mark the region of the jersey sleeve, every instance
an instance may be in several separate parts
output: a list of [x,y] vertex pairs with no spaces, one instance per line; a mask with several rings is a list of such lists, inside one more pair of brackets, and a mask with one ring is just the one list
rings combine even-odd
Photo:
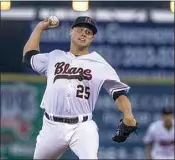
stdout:
[[33,70],[39,73],[39,74],[47,76],[47,71],[49,59],[49,53],[42,53],[34,55],[31,57],[31,61],[30,62]]
[[154,129],[153,125],[150,125],[147,130],[146,133],[143,138],[143,142],[146,144],[152,143],[154,139]]
[[120,91],[124,91],[128,92],[130,88],[128,85],[120,81],[120,79],[116,72],[111,66],[107,66],[106,68],[106,72],[105,70],[106,74],[104,76],[104,81],[103,86],[109,94],[113,97],[113,94],[116,92]]

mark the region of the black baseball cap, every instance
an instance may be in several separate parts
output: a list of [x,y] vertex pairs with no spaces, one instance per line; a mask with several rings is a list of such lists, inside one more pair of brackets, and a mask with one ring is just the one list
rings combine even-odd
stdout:
[[71,28],[75,28],[74,27],[83,25],[86,26],[93,31],[93,34],[96,34],[97,33],[97,29],[95,23],[90,17],[86,16],[81,16],[77,18],[73,23]]
[[164,107],[161,112],[163,115],[172,114],[173,114],[173,110],[172,107]]

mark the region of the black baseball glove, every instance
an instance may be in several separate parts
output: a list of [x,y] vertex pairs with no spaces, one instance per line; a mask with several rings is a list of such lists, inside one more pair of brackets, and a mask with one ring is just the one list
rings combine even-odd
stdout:
[[132,132],[135,132],[137,135],[136,130],[137,128],[138,130],[138,124],[135,125],[137,126],[128,126],[124,124],[123,119],[122,120],[121,118],[120,123],[117,128],[117,130],[114,136],[112,137],[113,141],[120,143],[120,142],[124,142],[129,136]]

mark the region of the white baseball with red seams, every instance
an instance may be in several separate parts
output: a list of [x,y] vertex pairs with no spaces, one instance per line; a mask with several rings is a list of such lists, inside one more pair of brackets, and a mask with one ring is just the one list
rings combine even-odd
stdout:
[[49,16],[49,18],[48,18],[50,22],[50,25],[53,26],[57,26],[59,23],[59,19],[55,16]]
[[[43,126],[41,131],[37,138],[36,148],[35,151],[34,158],[41,159],[53,157],[60,157],[65,150],[70,147],[75,154],[81,159],[97,159],[97,152],[99,144],[98,128],[96,124],[92,118],[92,112],[94,111],[96,102],[102,85],[112,97],[115,91],[127,90],[131,87],[121,82],[117,74],[113,68],[95,51],[86,55],[76,56],[70,52],[66,52],[61,50],[53,50],[52,52],[33,55],[31,59],[31,65],[33,69],[37,72],[46,76],[47,78],[47,84],[45,92],[40,106],[48,113],[50,120],[44,116],[43,121]],[[78,123],[74,124],[63,123],[59,122],[52,121],[53,116],[62,117],[78,117]],[[83,116],[88,116],[87,121],[83,122]]]

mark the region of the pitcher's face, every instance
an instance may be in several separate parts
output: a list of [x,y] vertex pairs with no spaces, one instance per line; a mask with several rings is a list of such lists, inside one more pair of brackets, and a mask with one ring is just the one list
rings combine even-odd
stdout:
[[76,45],[82,48],[87,48],[91,43],[94,38],[94,36],[92,30],[91,30],[88,28],[80,26],[77,26],[70,30],[71,42]]

